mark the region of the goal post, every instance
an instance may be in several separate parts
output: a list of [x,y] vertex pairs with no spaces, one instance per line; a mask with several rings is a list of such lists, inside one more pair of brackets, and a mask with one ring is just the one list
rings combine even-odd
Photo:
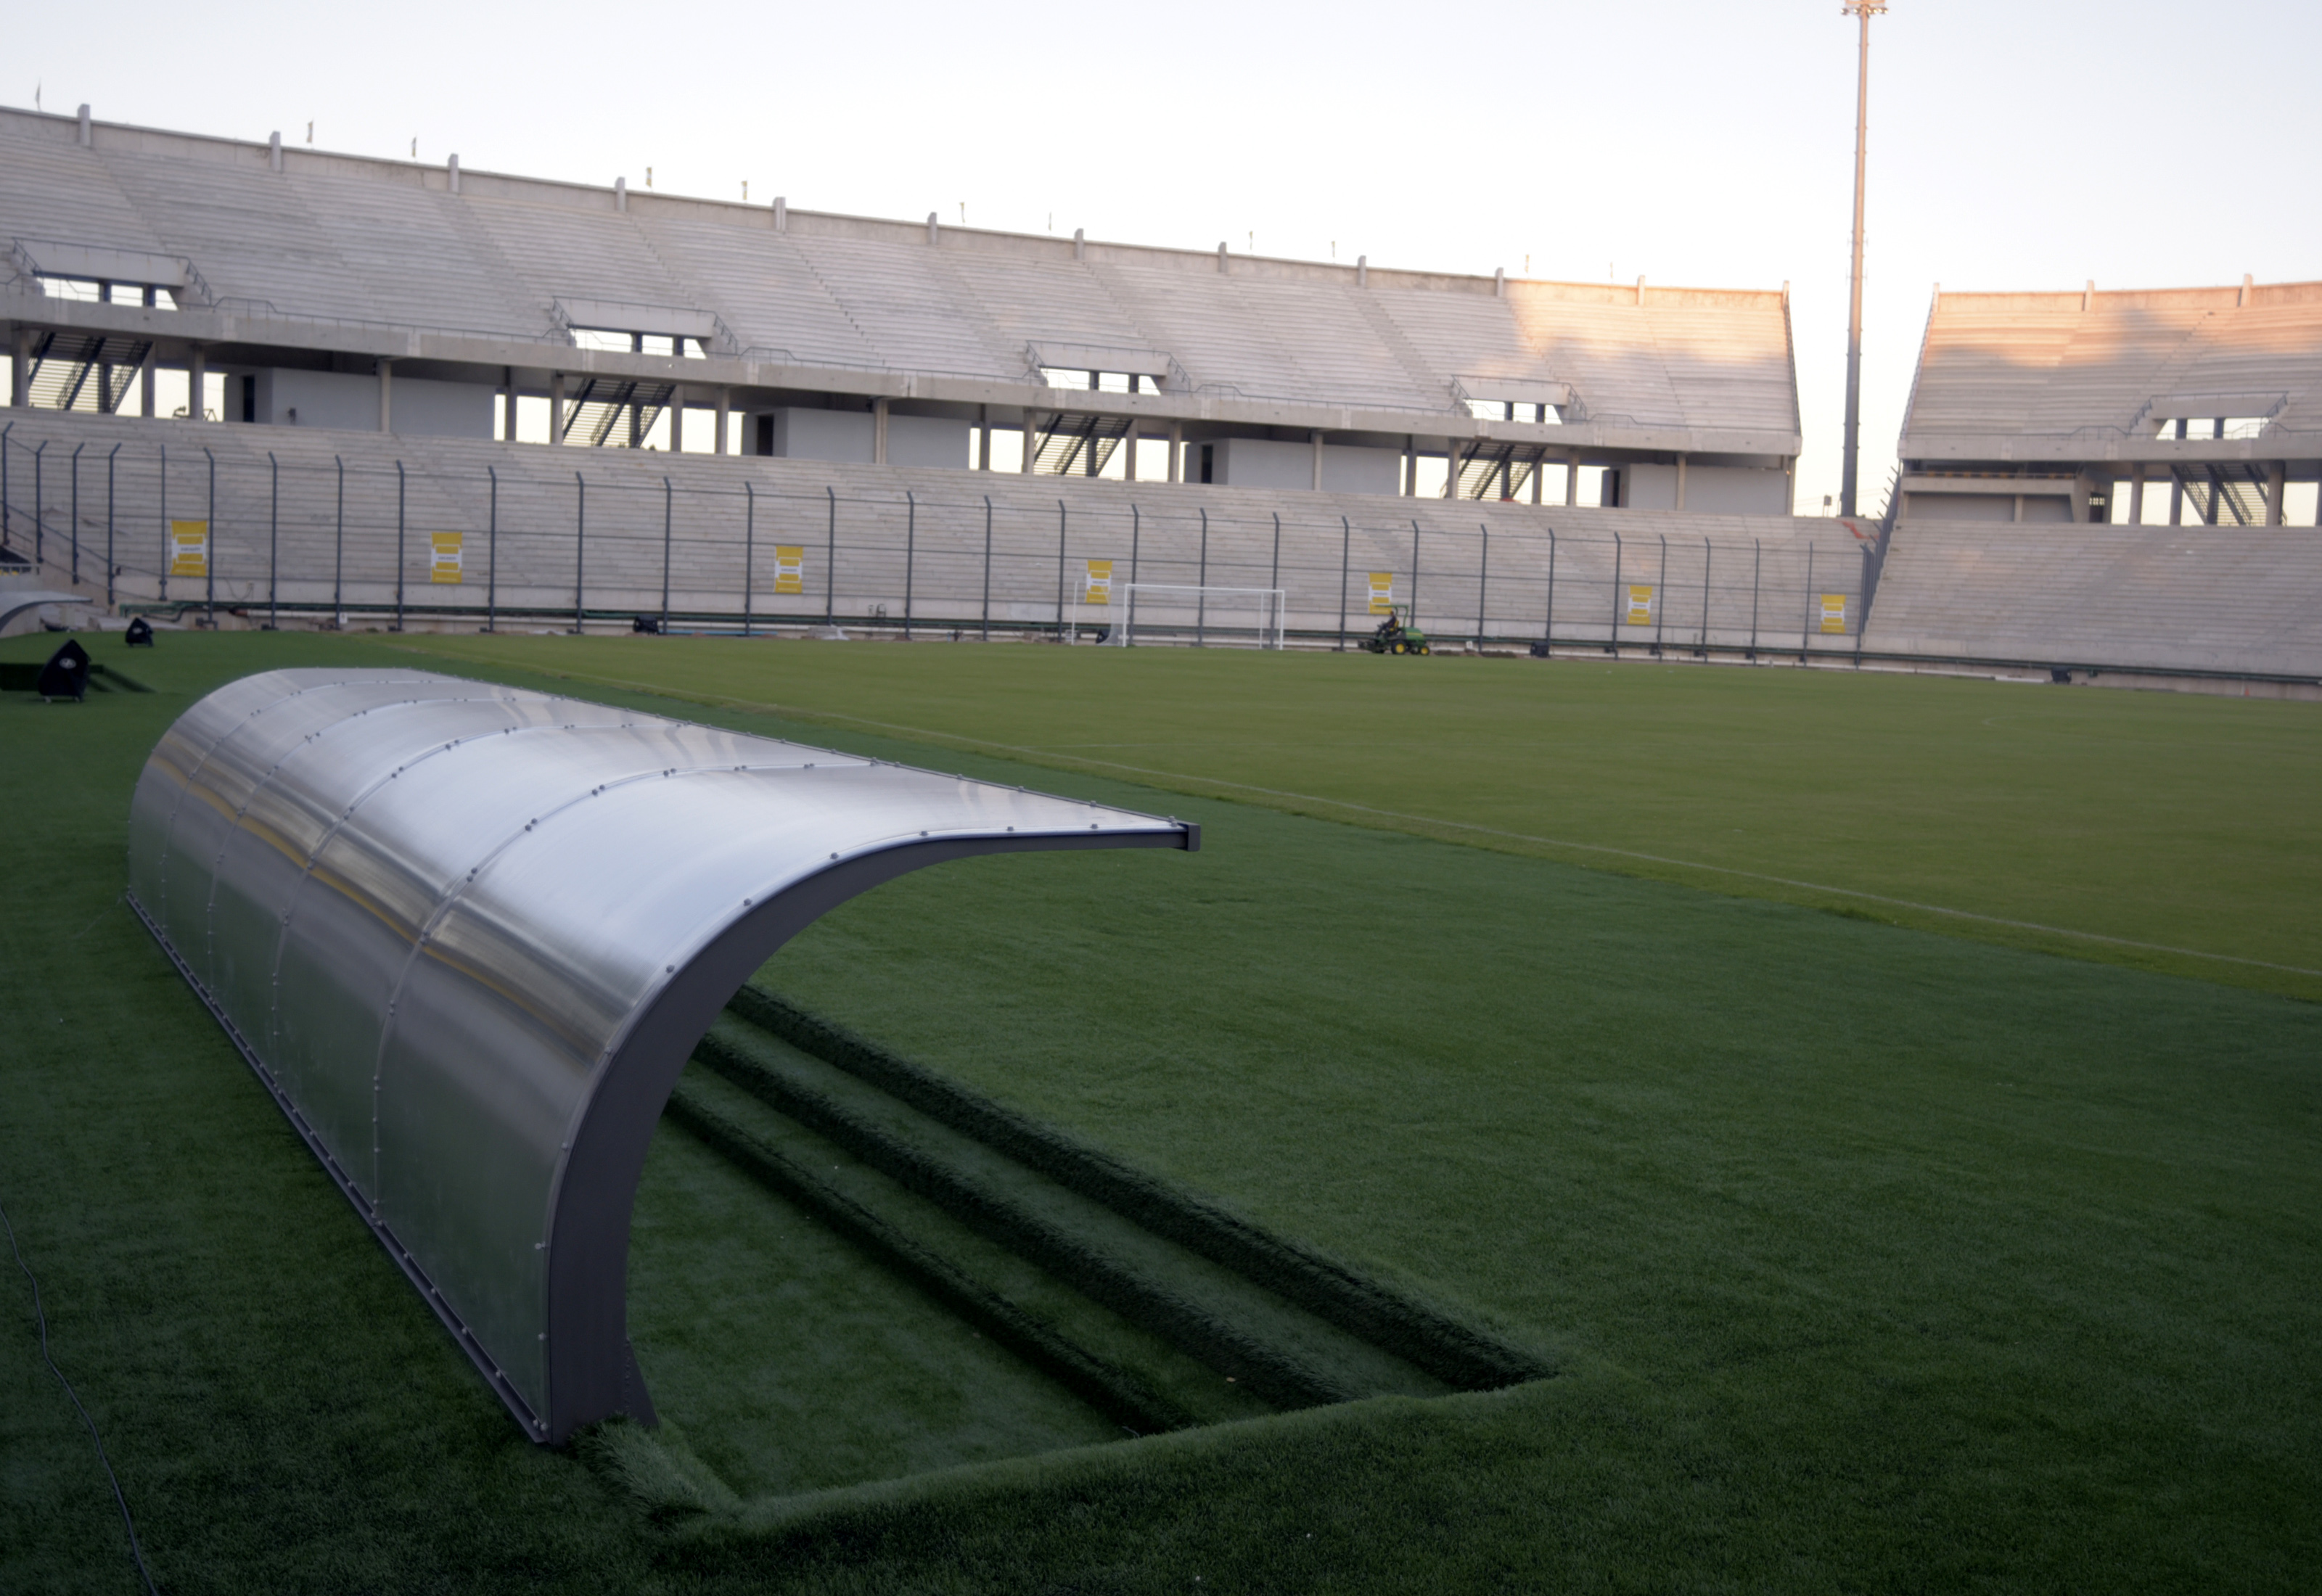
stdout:
[[1284,588],[1130,582],[1115,587],[1110,595],[1112,624],[1105,642],[1110,645],[1129,646],[1141,643],[1283,649],[1286,639],[1286,596]]

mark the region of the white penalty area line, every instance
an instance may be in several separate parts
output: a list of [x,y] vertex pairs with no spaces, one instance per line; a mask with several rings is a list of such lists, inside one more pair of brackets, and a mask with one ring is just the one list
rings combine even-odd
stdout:
[[[1633,860],[1888,906],[1932,915],[2110,945],[2322,979],[2322,971],[2014,919],[1742,869],[1675,858],[1608,845],[1576,842],[1383,808],[1348,800],[1059,752],[1035,745],[1013,744],[827,710],[713,695],[690,695],[701,701],[774,713],[843,721],[914,737],[1038,758],[1056,759],[1132,774],[1196,783],[1336,807],[1367,815],[1556,848]],[[553,673],[665,697],[678,696],[654,684],[561,670]]]

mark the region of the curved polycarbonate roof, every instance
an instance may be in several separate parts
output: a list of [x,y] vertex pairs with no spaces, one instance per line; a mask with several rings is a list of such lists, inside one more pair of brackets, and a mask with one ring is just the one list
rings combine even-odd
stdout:
[[907,871],[948,859],[1009,851],[1199,845],[1195,827],[1169,820],[567,698],[422,672],[284,670],[242,679],[202,699],[174,725],[150,757],[132,805],[131,899],[333,1175],[535,1439],[554,1440],[616,1411],[652,1417],[625,1339],[625,1273],[630,1206],[652,1130],[680,1070],[723,1003],[778,946],[831,906]]

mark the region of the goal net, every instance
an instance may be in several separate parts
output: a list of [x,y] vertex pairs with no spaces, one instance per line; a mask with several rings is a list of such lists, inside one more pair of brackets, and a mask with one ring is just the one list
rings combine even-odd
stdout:
[[1285,639],[1285,597],[1284,588],[1158,584],[1139,582],[1119,585],[1111,594],[1109,644],[1165,643],[1282,649]]

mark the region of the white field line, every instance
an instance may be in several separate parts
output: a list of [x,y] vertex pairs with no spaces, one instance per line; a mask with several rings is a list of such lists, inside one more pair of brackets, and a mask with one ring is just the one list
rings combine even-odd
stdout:
[[[2320,978],[2322,971],[2014,919],[1742,869],[1675,858],[1609,845],[1576,842],[1378,807],[1349,800],[1055,752],[1037,745],[1019,745],[822,709],[710,695],[689,695],[703,701],[774,713],[846,722],[918,738],[1071,762],[1180,782],[1193,782],[1330,807],[1386,818],[1567,850],[1619,857],[1841,897],[1962,920],[2127,948]],[[675,696],[666,687],[567,670],[543,673],[595,681],[665,698]]]

